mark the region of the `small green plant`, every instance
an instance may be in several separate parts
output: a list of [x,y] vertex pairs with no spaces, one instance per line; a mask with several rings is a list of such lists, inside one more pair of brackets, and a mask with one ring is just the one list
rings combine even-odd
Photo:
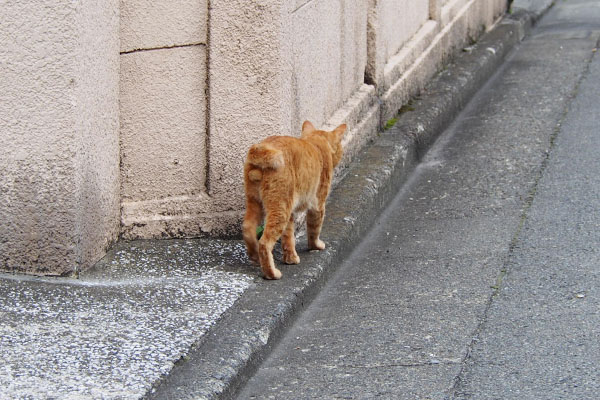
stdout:
[[403,114],[410,111],[414,111],[415,109],[413,106],[413,101],[412,99],[408,101],[407,104],[402,105],[402,106],[399,110],[399,114]]
[[261,226],[257,226],[256,231],[257,239],[259,239],[261,238],[264,231],[264,225],[259,225]]
[[390,118],[386,123],[384,127],[384,130],[387,130],[391,128],[396,124],[397,120],[397,118]]

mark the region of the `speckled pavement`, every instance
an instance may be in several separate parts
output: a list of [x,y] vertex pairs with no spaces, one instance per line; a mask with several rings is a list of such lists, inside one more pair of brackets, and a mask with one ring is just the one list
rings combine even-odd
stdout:
[[[261,280],[258,269],[248,263],[242,241],[185,240],[120,242],[93,270],[81,274],[78,279],[25,277],[0,273],[0,399],[135,399],[139,398],[200,399],[227,398],[250,376],[301,311],[307,305],[359,241],[388,202],[407,181],[423,153],[502,63],[507,53],[518,44],[540,13],[520,9],[517,14],[507,18],[432,82],[427,94],[414,104],[415,112],[403,115],[393,129],[382,133],[345,172],[345,178],[331,194],[322,236],[329,248],[321,252],[307,252],[304,239],[299,240],[300,266],[282,266],[283,279],[275,282]],[[538,4],[548,0],[531,0]]]
[[94,269],[75,279],[25,277],[5,274],[0,276],[0,399],[41,399],[50,398],[73,399],[105,398],[134,399],[142,397],[160,377],[169,372],[177,360],[185,356],[190,347],[207,331],[257,277],[257,271],[248,268],[243,243],[238,241],[200,240],[153,241],[121,242]]

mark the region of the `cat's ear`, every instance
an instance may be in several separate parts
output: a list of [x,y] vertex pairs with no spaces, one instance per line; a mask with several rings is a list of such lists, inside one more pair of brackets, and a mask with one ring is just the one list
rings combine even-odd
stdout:
[[314,126],[310,121],[306,120],[303,124],[302,127],[302,134],[303,136],[312,132],[316,130]]
[[342,124],[335,128],[333,132],[336,139],[336,142],[340,143],[345,132],[347,128],[347,126],[346,124]]

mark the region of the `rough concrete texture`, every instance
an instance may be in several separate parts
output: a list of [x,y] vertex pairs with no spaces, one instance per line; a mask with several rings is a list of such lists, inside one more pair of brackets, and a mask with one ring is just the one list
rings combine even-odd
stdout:
[[66,274],[90,266],[100,258],[117,236],[119,212],[118,82],[118,4],[116,0],[101,3],[51,1],[43,5],[26,2],[4,2],[0,6],[3,21],[0,27],[0,53],[2,77],[0,84],[0,120],[4,130],[0,139],[0,193],[2,205],[0,209],[0,269],[30,273]]
[[[124,230],[130,225],[127,219],[131,209],[136,208],[136,202],[166,199],[178,196],[197,195],[205,191],[206,141],[205,137],[206,111],[205,88],[206,50],[204,45],[136,52],[121,55],[121,80],[120,85],[122,192]],[[176,214],[178,210],[174,209],[170,212]],[[144,220],[137,220],[138,225]]]
[[384,60],[388,60],[399,51],[406,42],[412,38],[425,22],[429,20],[430,15],[429,2],[405,0],[400,1],[394,0],[379,0],[377,6],[379,9],[378,34],[382,36],[381,47],[380,51],[383,53]]
[[309,119],[317,126],[322,126],[335,111],[341,107],[363,84],[367,52],[366,32],[367,6],[366,2],[356,3],[345,1],[333,2],[312,0],[290,14],[291,30],[290,37],[293,42],[285,44],[293,56],[292,64],[293,102],[287,106],[293,108],[292,121],[293,133],[299,136],[299,128],[304,120]]
[[[303,238],[298,239],[301,264],[297,266],[281,266],[284,276],[281,281],[258,284],[248,289],[195,349],[190,352],[186,361],[175,366],[171,374],[158,386],[149,398],[230,398],[241,383],[254,373],[255,369],[302,308],[310,301],[346,255],[350,252],[367,231],[379,213],[406,180],[422,152],[429,147],[436,135],[450,123],[459,110],[502,62],[509,48],[515,45],[519,36],[514,32],[526,29],[528,21],[508,21],[481,41],[470,53],[466,53],[442,75],[434,80],[420,100],[414,104],[415,111],[403,114],[394,130],[382,132],[348,169],[344,180],[332,191],[322,235],[329,248],[321,252],[307,252]],[[486,49],[491,46],[505,50],[492,53]]]
[[285,1],[280,0],[266,4],[237,0],[229,2],[221,2],[211,5],[209,36],[210,65],[209,70],[209,133],[210,137],[208,183],[209,192],[222,211],[238,211],[243,209],[241,175],[245,154],[249,145],[267,136],[278,134],[294,134],[290,126],[291,114],[289,107],[291,96],[292,54],[288,51],[285,30],[289,25],[286,16]]
[[[599,387],[596,364],[600,351],[598,344],[598,216],[593,211],[598,203],[598,102],[600,67],[597,55],[588,73],[589,63],[600,36],[597,14],[589,10],[590,1],[561,1],[552,12],[431,149],[406,185],[344,265],[292,326],[236,399],[356,398],[431,399],[595,398]],[[587,19],[568,14],[579,8],[595,16]]]
[[142,397],[158,379],[170,371],[199,339],[252,283],[254,276],[242,272],[246,264],[245,250],[241,242],[200,241],[121,242],[92,270],[81,274],[79,279],[22,278],[6,275],[0,277],[0,360],[0,398],[135,399]]
[[178,1],[175,7],[173,2],[165,0],[156,1],[138,0],[120,0],[120,46],[121,52],[129,52],[141,49],[151,49],[199,44],[206,44],[208,7],[207,0],[188,0]]
[[352,96],[362,87],[364,65],[366,61],[365,36],[366,6],[357,7],[345,2],[308,1],[298,4],[288,1],[265,7],[245,2],[214,5],[211,10],[210,101],[210,142],[209,193],[224,211],[243,210],[242,188],[239,184],[244,157],[249,146],[265,137],[278,134],[299,135],[302,121],[308,118],[319,127]]
[[475,2],[472,0],[451,0],[444,3],[441,9],[441,16],[440,23],[443,27],[447,25],[460,14],[465,7],[471,7]]

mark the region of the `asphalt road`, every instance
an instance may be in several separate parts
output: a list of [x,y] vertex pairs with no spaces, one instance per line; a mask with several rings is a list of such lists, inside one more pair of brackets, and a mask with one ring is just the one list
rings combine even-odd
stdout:
[[600,36],[600,1],[573,0],[559,1],[432,148],[409,181],[356,250],[294,324],[238,395],[240,399],[382,398],[399,399],[525,399],[536,398],[594,399],[600,391],[600,252],[600,162],[600,60],[596,50]]

